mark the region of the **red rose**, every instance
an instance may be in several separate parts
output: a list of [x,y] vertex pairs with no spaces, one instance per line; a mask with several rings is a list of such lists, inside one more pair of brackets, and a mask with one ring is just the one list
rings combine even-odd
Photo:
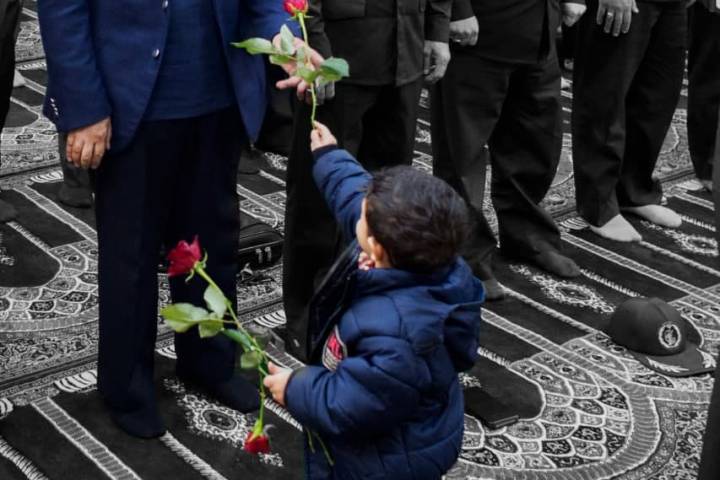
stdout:
[[194,269],[195,263],[201,261],[201,250],[198,238],[196,235],[191,245],[183,240],[178,243],[177,246],[170,251],[167,257],[170,263],[168,269],[168,276],[170,277],[188,274]]
[[306,14],[308,10],[308,4],[307,0],[284,0],[284,8],[286,12],[295,17],[298,13]]
[[269,437],[264,433],[257,435],[252,431],[248,433],[248,434],[245,440],[243,448],[245,451],[254,454],[259,454],[261,453],[266,454],[270,453],[270,444]]

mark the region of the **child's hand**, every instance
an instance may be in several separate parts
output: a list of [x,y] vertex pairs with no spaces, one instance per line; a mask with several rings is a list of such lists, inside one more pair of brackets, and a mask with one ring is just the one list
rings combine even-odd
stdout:
[[323,147],[329,146],[337,144],[337,140],[326,126],[316,121],[314,127],[315,127],[311,132],[311,150],[314,151]]
[[271,363],[268,364],[269,375],[266,376],[263,382],[265,387],[269,390],[274,400],[281,405],[285,407],[285,392],[292,370],[286,369],[282,369]]

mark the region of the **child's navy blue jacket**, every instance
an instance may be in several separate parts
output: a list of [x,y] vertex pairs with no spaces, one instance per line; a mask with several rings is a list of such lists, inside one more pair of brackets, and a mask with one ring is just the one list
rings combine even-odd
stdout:
[[[327,332],[320,365],[308,366],[294,373],[286,390],[287,407],[297,421],[322,435],[336,463],[328,478],[343,479],[437,479],[455,464],[462,444],[464,408],[458,372],[471,368],[477,356],[480,306],[484,296],[482,286],[461,258],[451,266],[433,274],[419,274],[393,269],[352,270],[348,279],[353,285],[347,307],[335,315],[327,315],[311,328],[316,332]],[[335,149],[321,155],[314,168],[315,180],[348,240],[355,237],[355,226],[361,214],[361,204],[371,177],[347,151]],[[314,472],[323,455],[308,455],[308,472]]]

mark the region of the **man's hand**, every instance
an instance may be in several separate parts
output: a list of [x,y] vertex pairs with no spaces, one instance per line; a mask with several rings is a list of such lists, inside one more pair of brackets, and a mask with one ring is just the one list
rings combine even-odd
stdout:
[[[282,90],[290,88],[296,89],[297,96],[299,100],[310,101],[309,85],[301,78],[295,75],[298,68],[296,62],[291,62],[280,66],[288,75],[289,78],[277,82],[276,87]],[[318,52],[306,45],[304,41],[296,37],[294,40],[294,46],[296,50],[300,48],[307,48],[309,53],[308,57],[313,68],[318,68],[323,63],[324,59]],[[316,95],[318,98],[318,103],[321,104],[326,100],[330,100],[334,94],[334,85],[328,84],[316,89]],[[281,36],[279,34],[274,37],[273,42],[276,48],[281,49]]]
[[561,3],[562,12],[562,16],[563,22],[566,26],[570,27],[577,23],[580,19],[587,9],[586,4],[570,3]]
[[424,46],[424,69],[425,81],[429,84],[433,84],[440,80],[444,75],[450,60],[450,54],[449,45],[443,42],[431,41],[426,40]]
[[292,373],[292,370],[286,369],[282,369],[269,362],[268,367],[269,375],[266,376],[263,381],[264,386],[269,390],[274,400],[280,405],[285,406],[285,391],[287,387],[287,384]]
[[450,22],[450,40],[456,42],[460,45],[464,46],[473,45],[477,43],[479,32],[479,27],[477,19],[475,16],[461,20]]
[[599,0],[596,21],[598,25],[604,25],[604,32],[617,37],[622,33],[627,33],[630,28],[632,20],[632,14],[640,12],[639,11],[635,0]]
[[109,117],[91,125],[68,132],[68,136],[66,153],[67,159],[77,167],[88,169],[88,168],[97,169],[99,166],[106,151],[110,149],[112,133],[111,121]]
[[311,150],[314,151],[321,148],[333,145],[337,145],[337,141],[331,132],[326,126],[321,123],[316,121],[314,127],[315,127],[311,132]]

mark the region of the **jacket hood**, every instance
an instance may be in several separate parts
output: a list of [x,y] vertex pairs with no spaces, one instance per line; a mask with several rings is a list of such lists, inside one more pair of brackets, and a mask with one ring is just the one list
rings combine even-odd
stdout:
[[356,274],[357,285],[355,296],[360,297],[371,295],[385,295],[393,301],[403,321],[401,333],[411,344],[417,353],[422,354],[430,351],[439,345],[444,344],[457,371],[463,371],[472,367],[477,357],[477,342],[481,317],[481,305],[484,299],[484,292],[481,282],[474,277],[471,270],[464,260],[459,257],[454,264],[431,274],[421,274],[395,269],[373,269],[366,271],[358,270]]

